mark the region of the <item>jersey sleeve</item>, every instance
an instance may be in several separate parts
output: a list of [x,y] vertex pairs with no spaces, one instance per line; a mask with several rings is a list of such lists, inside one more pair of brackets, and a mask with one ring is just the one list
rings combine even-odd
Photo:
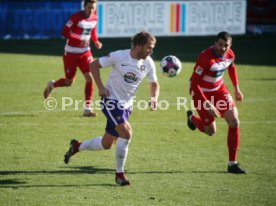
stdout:
[[62,35],[67,39],[75,39],[79,40],[79,38],[76,34],[75,36],[73,35],[72,35],[71,31],[74,26],[76,25],[77,21],[77,19],[75,15],[71,16],[69,20],[67,22],[63,28]]
[[70,19],[63,28],[62,35],[67,39],[71,38],[70,37],[70,28],[72,27],[73,23]]
[[103,68],[108,67],[115,64],[118,59],[120,59],[120,51],[117,51],[109,53],[107,56],[104,56],[99,58],[99,62],[100,64]]
[[93,42],[99,41],[98,40],[97,27],[96,25],[92,30],[91,33],[91,38]]
[[238,78],[236,66],[234,61],[235,59],[234,53],[233,52],[233,56],[232,59],[233,57],[233,62],[228,68],[228,73],[232,83],[234,87],[238,85]]
[[154,62],[150,57],[149,59],[149,72],[147,74],[148,81],[151,83],[153,82],[157,82],[158,79],[156,73],[156,67]]

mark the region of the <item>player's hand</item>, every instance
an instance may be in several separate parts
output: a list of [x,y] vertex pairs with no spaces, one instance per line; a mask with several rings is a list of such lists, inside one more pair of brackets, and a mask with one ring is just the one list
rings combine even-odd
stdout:
[[158,101],[156,99],[152,98],[149,103],[150,109],[150,111],[156,111],[158,106]]
[[207,109],[209,114],[216,118],[218,117],[222,117],[221,116],[219,112],[216,108],[210,101],[206,101],[205,104],[207,108],[205,109]]
[[101,49],[102,47],[102,43],[100,41],[96,41],[95,43],[94,41],[94,44],[97,49]]
[[82,47],[89,47],[90,45],[90,41],[88,40],[82,40],[79,46]]
[[101,88],[99,88],[99,96],[104,97],[108,97],[110,94],[107,88],[103,87]]
[[242,103],[243,99],[243,95],[241,91],[237,88],[236,90],[235,88],[235,100],[237,101],[241,101]]

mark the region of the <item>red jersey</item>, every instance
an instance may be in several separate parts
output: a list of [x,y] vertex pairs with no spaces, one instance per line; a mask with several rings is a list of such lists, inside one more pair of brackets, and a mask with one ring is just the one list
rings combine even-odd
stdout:
[[215,92],[219,90],[224,84],[223,79],[224,72],[228,69],[229,74],[232,82],[235,87],[238,83],[237,78],[236,67],[234,62],[235,58],[234,52],[230,48],[223,57],[217,56],[214,50],[214,46],[211,46],[202,52],[199,56],[196,62],[193,73],[190,79],[190,84],[191,96],[195,96],[199,99],[206,100],[204,93],[209,92]]
[[69,21],[68,21],[64,27],[62,32],[63,36],[67,39],[67,42],[65,48],[65,52],[74,53],[82,53],[87,51],[91,49],[90,48],[89,44],[88,44],[84,46],[82,45],[82,41],[88,41],[88,42],[92,39],[93,42],[98,41],[97,28],[96,30],[97,22],[98,18],[96,14],[94,14],[90,17],[85,17],[84,12],[85,11],[79,11],[71,16]]

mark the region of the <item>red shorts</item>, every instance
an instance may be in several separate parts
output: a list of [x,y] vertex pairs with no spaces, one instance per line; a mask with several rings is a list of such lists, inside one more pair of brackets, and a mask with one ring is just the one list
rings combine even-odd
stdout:
[[76,74],[76,70],[78,66],[82,73],[90,72],[89,65],[93,60],[93,58],[90,50],[88,51],[80,54],[72,53],[65,53],[63,57],[64,65],[64,69],[66,78],[70,79],[74,79]]
[[[232,109],[236,107],[235,103],[226,86],[222,85],[219,90],[212,92],[205,92],[204,94],[209,101],[215,106],[222,116],[223,116],[224,112],[225,112]],[[209,113],[203,101],[198,99],[194,96],[192,98],[194,102],[193,102],[196,109],[200,117],[204,124],[205,125],[207,126],[214,122],[215,118],[211,115]]]

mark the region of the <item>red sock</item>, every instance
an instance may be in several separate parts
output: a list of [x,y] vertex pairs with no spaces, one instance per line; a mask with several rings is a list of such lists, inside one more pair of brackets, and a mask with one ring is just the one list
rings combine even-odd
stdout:
[[65,85],[65,78],[62,78],[60,79],[56,81],[55,81],[53,85],[55,86],[53,87],[64,87]]
[[94,91],[94,86],[93,82],[86,82],[85,89],[85,95],[86,107],[90,107]]
[[238,128],[230,128],[229,126],[228,133],[228,143],[229,157],[229,161],[236,161],[238,149],[240,141],[240,129]]
[[198,129],[202,132],[204,132],[204,125],[201,119],[198,117],[194,115],[192,115],[191,119],[192,123],[194,123]]

